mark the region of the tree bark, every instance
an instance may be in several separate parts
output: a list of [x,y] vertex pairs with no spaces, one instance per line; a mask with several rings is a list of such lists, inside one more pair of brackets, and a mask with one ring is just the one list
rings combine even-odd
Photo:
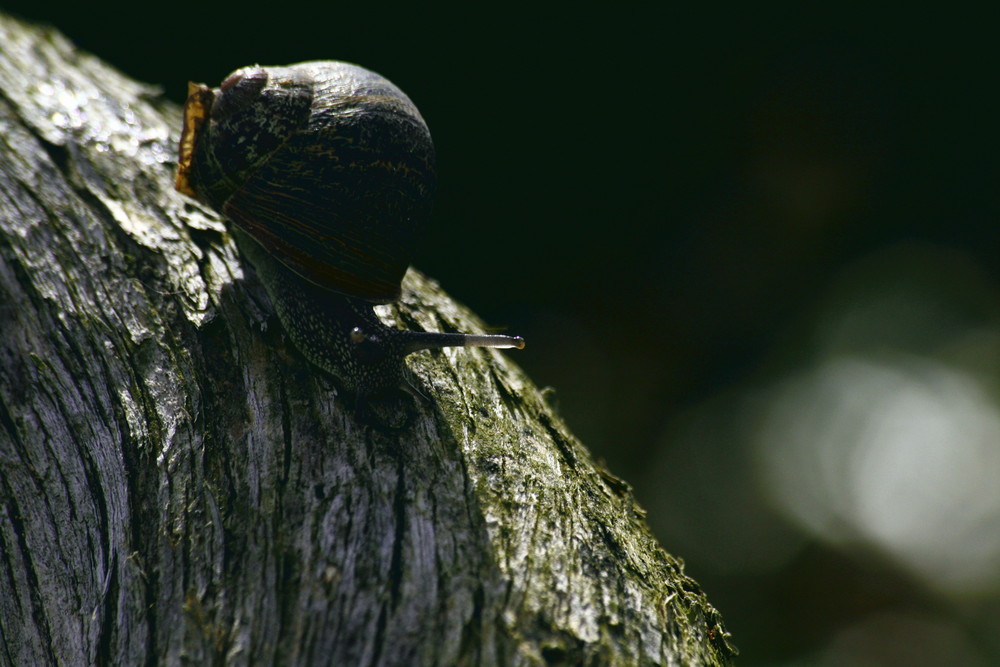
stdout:
[[[415,419],[396,433],[360,424],[334,384],[287,343],[265,295],[216,216],[171,189],[181,112],[149,86],[136,84],[56,34],[0,15],[0,624],[0,664],[318,664],[353,665],[726,664],[734,655],[720,617],[679,563],[653,540],[628,486],[597,466],[527,378],[502,353],[465,349],[413,355],[408,363],[430,400],[414,403]],[[483,325],[417,272],[409,272],[401,302],[380,312],[386,320],[414,328],[476,331]]]

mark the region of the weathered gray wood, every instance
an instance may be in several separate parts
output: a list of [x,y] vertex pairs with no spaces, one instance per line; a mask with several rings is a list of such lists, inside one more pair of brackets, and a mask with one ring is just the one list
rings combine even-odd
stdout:
[[[720,618],[678,562],[655,544],[626,485],[600,469],[518,369],[497,352],[460,350],[414,355],[410,364],[430,397],[410,427],[395,435],[359,425],[333,385],[287,345],[260,286],[245,270],[219,220],[171,188],[180,111],[148,87],[132,82],[54,34],[0,15],[0,664],[329,664],[344,665],[721,664],[732,656]],[[411,327],[475,330],[482,325],[417,272],[409,273],[402,303],[382,313]]]

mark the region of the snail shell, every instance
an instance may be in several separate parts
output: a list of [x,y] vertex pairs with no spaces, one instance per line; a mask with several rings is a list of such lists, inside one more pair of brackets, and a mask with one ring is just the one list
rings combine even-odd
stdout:
[[429,220],[436,182],[433,145],[428,128],[413,103],[393,83],[359,66],[335,61],[317,61],[285,67],[247,67],[230,74],[217,90],[191,83],[186,107],[176,188],[220,211],[284,265],[319,287],[380,304],[396,300],[416,243]]

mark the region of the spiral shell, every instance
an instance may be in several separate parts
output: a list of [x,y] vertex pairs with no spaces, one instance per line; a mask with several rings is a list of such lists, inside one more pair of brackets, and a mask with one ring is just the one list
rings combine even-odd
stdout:
[[427,126],[411,101],[389,81],[359,66],[335,61],[314,61],[286,67],[247,67],[230,74],[217,89],[191,83],[185,109],[176,188],[219,211],[288,268],[322,288],[374,302],[388,302],[399,298],[401,280],[429,218],[436,185],[433,144]]

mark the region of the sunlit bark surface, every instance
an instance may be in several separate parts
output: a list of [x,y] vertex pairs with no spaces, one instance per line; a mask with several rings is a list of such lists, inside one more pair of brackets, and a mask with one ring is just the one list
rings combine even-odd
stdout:
[[[217,218],[171,189],[180,112],[152,87],[132,82],[53,33],[0,16],[0,664],[326,664],[347,665],[724,664],[732,656],[720,618],[697,586],[651,536],[627,485],[599,468],[525,376],[501,352],[461,350],[413,355],[410,364],[425,401],[408,397],[412,422],[397,432],[360,423],[350,402],[286,342],[265,295]],[[478,331],[483,325],[424,277],[410,271],[400,305],[381,311],[387,320],[412,328]]]

